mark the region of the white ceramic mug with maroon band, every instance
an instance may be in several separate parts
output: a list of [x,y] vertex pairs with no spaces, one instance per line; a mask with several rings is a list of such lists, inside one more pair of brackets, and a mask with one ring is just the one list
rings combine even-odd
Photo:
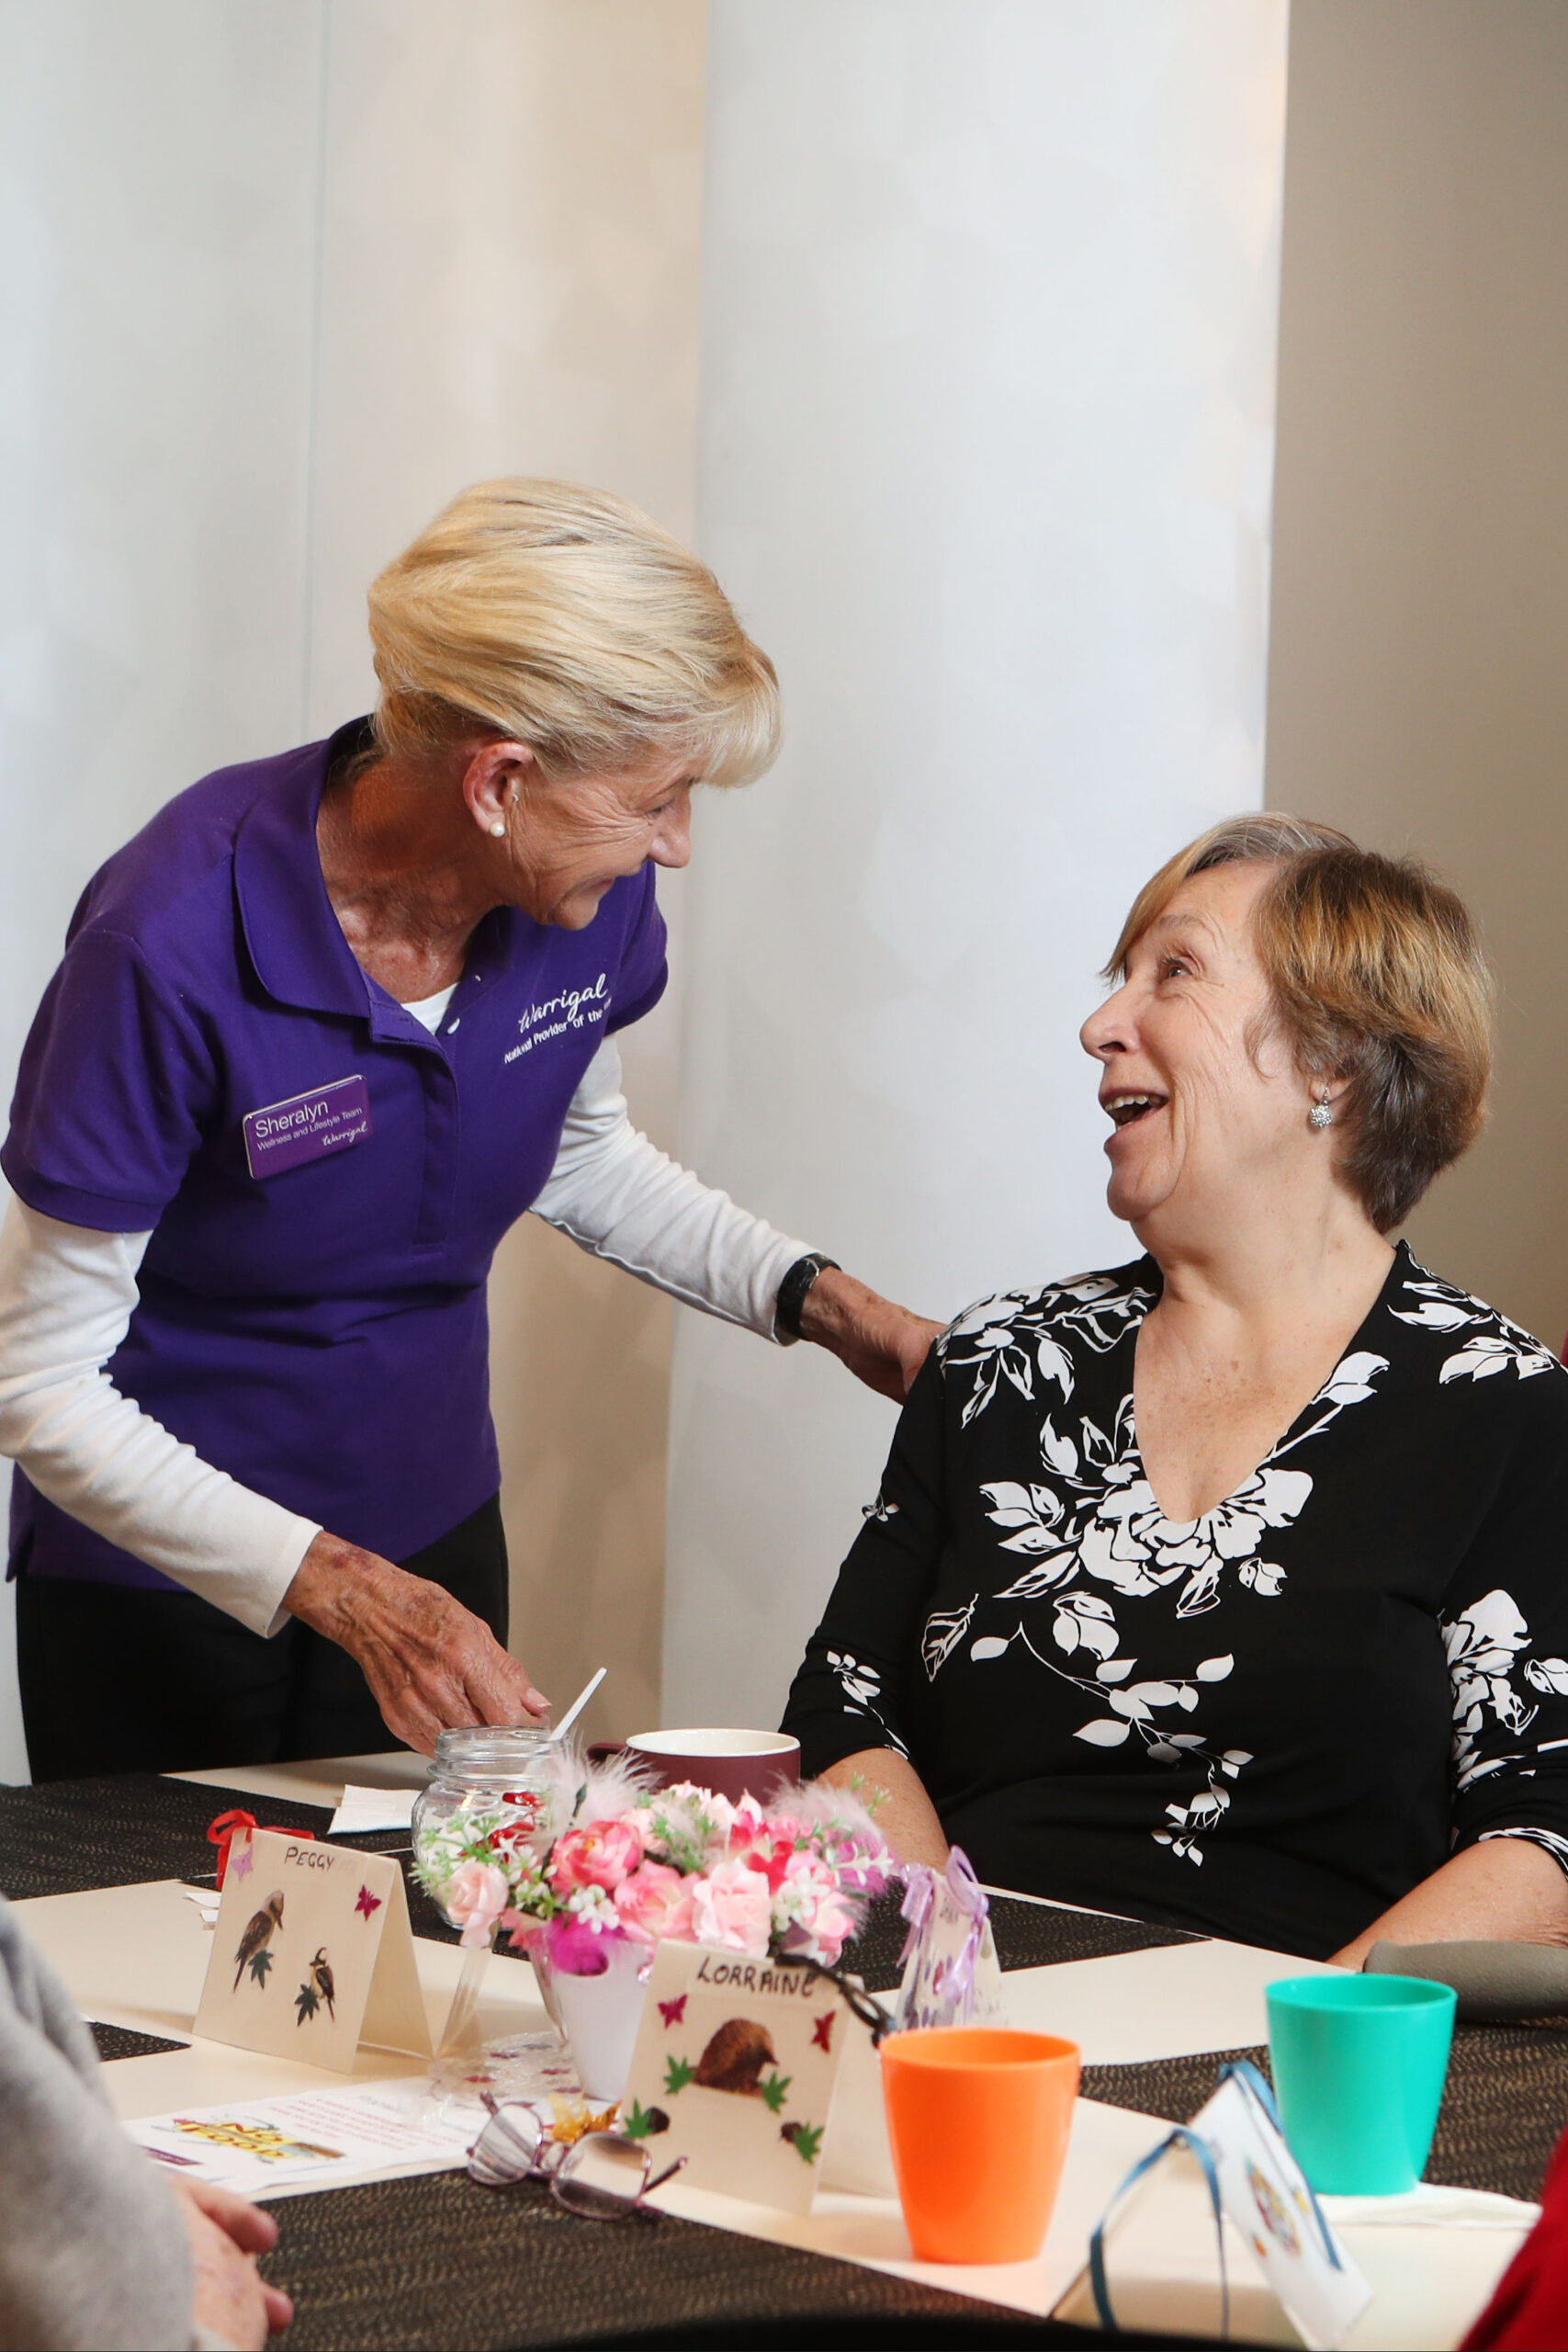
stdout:
[[625,1744],[626,1754],[649,1769],[660,1788],[689,1781],[737,1803],[747,1793],[764,1805],[782,1789],[796,1784],[801,1775],[799,1741],[785,1734],[710,1727],[654,1731],[632,1735]]

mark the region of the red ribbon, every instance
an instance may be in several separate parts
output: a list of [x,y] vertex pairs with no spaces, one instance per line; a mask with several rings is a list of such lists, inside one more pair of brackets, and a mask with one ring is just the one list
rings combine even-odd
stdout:
[[[207,1840],[219,1848],[215,1882],[220,1890],[223,1888],[232,1840],[243,1832],[248,1835],[259,1826],[254,1815],[246,1811],[236,1809],[217,1815],[206,1830]],[[315,1833],[306,1830],[292,1830],[276,1833],[287,1835],[299,1841],[314,1841]]]

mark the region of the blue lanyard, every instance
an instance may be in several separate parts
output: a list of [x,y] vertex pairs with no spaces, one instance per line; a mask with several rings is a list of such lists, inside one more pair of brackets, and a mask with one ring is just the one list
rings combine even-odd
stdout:
[[[1121,2205],[1138,2182],[1173,2148],[1185,2147],[1198,2162],[1207,2185],[1214,2224],[1222,2296],[1221,2335],[1228,2341],[1230,2324],[1230,2293],[1223,2223],[1224,2217],[1216,2163],[1208,2143],[1189,2127],[1178,2125],[1132,2168],[1116,2190],[1090,2239],[1089,2265],[1091,2289],[1100,2326],[1109,2334],[1120,2333],[1111,2301],[1105,2262],[1105,2236]],[[1229,2063],[1221,2070],[1220,2086],[1235,2078],[1245,2095],[1255,2100],[1282,2139],[1283,2132],[1275,2099],[1268,2082],[1248,2060]],[[1307,2183],[1307,2195],[1329,2264],[1337,2270],[1344,2266],[1311,2186]]]
[[1104,2235],[1123,2199],[1145,2175],[1174,2147],[1185,2146],[1200,2164],[1208,2188],[1215,2227],[1222,2291],[1221,2335],[1228,2340],[1230,2318],[1229,2283],[1223,2230],[1223,2216],[1217,2172],[1212,2153],[1206,2142],[1185,2126],[1178,2126],[1134,2166],[1118,2188],[1092,2235],[1089,2246],[1089,2275],[1094,2301],[1101,2327],[1108,2335],[1120,2333],[1111,2302],[1104,2256]]

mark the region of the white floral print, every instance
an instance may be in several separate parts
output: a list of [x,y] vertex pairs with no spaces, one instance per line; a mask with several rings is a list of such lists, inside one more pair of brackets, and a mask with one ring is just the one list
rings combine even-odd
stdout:
[[[1230,1785],[1252,1757],[1239,1750],[1209,1753],[1197,1728],[1165,1733],[1155,1724],[1156,1709],[1197,1710],[1199,1683],[1218,1677],[1215,1660],[1199,1662],[1189,1679],[1134,1682],[1136,1634],[1120,1624],[1116,1610],[1176,1586],[1176,1620],[1199,1620],[1220,1605],[1228,1581],[1264,1602],[1284,1590],[1286,1570],[1269,1555],[1270,1536],[1298,1521],[1314,1489],[1301,1458],[1343,1412],[1374,1396],[1389,1359],[1368,1350],[1350,1350],[1299,1419],[1247,1481],[1194,1521],[1171,1521],[1156,1496],[1138,1453],[1132,1393],[1124,1395],[1110,1432],[1070,1410],[1075,1383],[1070,1357],[1060,1342],[1067,1326],[1096,1352],[1104,1353],[1146,1314],[1156,1294],[1149,1287],[1089,1275],[1033,1297],[1017,1293],[979,1304],[940,1343],[947,1377],[970,1380],[960,1426],[987,1411],[1004,1379],[1032,1403],[1057,1396],[1041,1421],[1039,1478],[986,1483],[981,1488],[1000,1549],[1027,1563],[991,1597],[1005,1603],[1053,1602],[1051,1644],[1065,1656],[1095,1659],[1093,1679],[1067,1678],[1105,1690],[1109,1711],[1092,1717],[1074,1735],[1092,1747],[1121,1747],[1136,1732],[1152,1761],[1203,1761],[1209,1788],[1186,1804],[1167,1806],[1170,1827],[1151,1833],[1178,1857],[1201,1864],[1198,1833],[1218,1827],[1230,1805]],[[1495,1592],[1445,1631],[1453,1678],[1457,1785],[1506,1760],[1479,1761],[1476,1738],[1488,1713],[1512,1732],[1525,1729],[1535,1710],[1513,1685],[1513,1660],[1529,1644],[1528,1629],[1506,1595]],[[1468,1335],[1438,1368],[1439,1384],[1513,1371],[1527,1379],[1553,1362],[1529,1336],[1414,1263],[1390,1308],[1398,1320],[1427,1330]],[[922,1657],[931,1679],[960,1652],[981,1596],[959,1610],[935,1613],[927,1623]],[[1055,1674],[1064,1670],[1035,1646],[1021,1618],[1014,1634],[982,1634],[967,1646],[971,1665],[995,1662],[1020,1642]],[[1523,1664],[1525,1681],[1539,1688],[1568,1690],[1568,1663],[1550,1658]]]
[[908,1753],[905,1744],[885,1717],[882,1708],[883,1692],[879,1670],[843,1651],[829,1650],[827,1662],[843,1695],[846,1713],[866,1715],[875,1721],[884,1737],[875,1744],[890,1746],[902,1755]]
[[951,1371],[973,1370],[976,1377],[962,1413],[961,1427],[966,1427],[992,1401],[1003,1376],[1029,1401],[1037,1397],[1036,1380],[1059,1387],[1064,1399],[1071,1396],[1074,1381],[1071,1358],[1055,1332],[1078,1336],[1096,1352],[1105,1352],[1114,1346],[1130,1322],[1140,1319],[1153,1302],[1153,1291],[1122,1288],[1111,1275],[1080,1276],[1039,1296],[1022,1293],[1007,1294],[980,1303],[955,1320],[937,1344],[939,1357]]
[[1483,1832],[1477,1842],[1483,1843],[1501,1838],[1512,1838],[1538,1844],[1554,1859],[1568,1876],[1568,1839],[1545,1828],[1520,1826]]
[[1406,1282],[1403,1293],[1415,1304],[1391,1309],[1400,1321],[1427,1329],[1447,1332],[1469,1329],[1471,1334],[1462,1346],[1444,1362],[1438,1377],[1442,1385],[1460,1378],[1487,1378],[1513,1370],[1521,1381],[1555,1369],[1558,1362],[1531,1334],[1475,1299],[1418,1269],[1422,1279]]
[[1520,1677],[1531,1691],[1568,1696],[1568,1662],[1560,1657],[1524,1658],[1530,1641],[1529,1629],[1513,1597],[1502,1589],[1494,1589],[1441,1626],[1453,1691],[1455,1781],[1457,1789],[1521,1760],[1517,1754],[1482,1755],[1478,1750],[1489,1716],[1513,1737],[1520,1737],[1535,1719],[1539,1706],[1518,1688]]
[[[1135,1635],[1123,1636],[1111,1600],[1083,1589],[1086,1580],[1134,1602],[1177,1584],[1176,1619],[1199,1619],[1219,1605],[1227,1571],[1240,1588],[1268,1600],[1283,1589],[1286,1572],[1266,1555],[1269,1535],[1296,1521],[1313,1491],[1310,1473],[1278,1459],[1328,1427],[1341,1411],[1372,1395],[1387,1360],[1364,1351],[1347,1354],[1288,1436],[1235,1493],[1193,1521],[1173,1521],[1166,1515],[1146,1476],[1137,1446],[1132,1395],[1124,1395],[1109,1434],[1087,1415],[1069,1420],[1073,1370],[1051,1335],[1069,1320],[1096,1352],[1106,1351],[1153,1304],[1154,1291],[1136,1286],[1119,1292],[1103,1277],[1088,1278],[1032,1302],[997,1301],[973,1312],[945,1359],[949,1375],[972,1374],[961,1426],[987,1409],[1003,1376],[1032,1402],[1039,1398],[1035,1373],[1059,1391],[1061,1402],[1042,1420],[1039,1480],[987,1482],[981,1488],[1002,1550],[1024,1556],[1028,1565],[992,1597],[1021,1604],[1055,1597],[1052,1643],[1067,1655],[1089,1651],[1111,1711],[1093,1717],[1074,1735],[1092,1747],[1120,1747],[1136,1732],[1153,1762],[1204,1764],[1210,1788],[1188,1807],[1168,1807],[1173,1827],[1152,1834],[1183,1860],[1202,1863],[1196,1831],[1218,1825],[1230,1804],[1229,1786],[1250,1756],[1239,1750],[1210,1752],[1197,1728],[1163,1731],[1154,1722],[1156,1708],[1197,1709],[1200,1682],[1219,1679],[1220,1661],[1200,1660],[1189,1679],[1134,1682]],[[931,1679],[957,1653],[978,1600],[928,1621],[922,1651]],[[1039,1657],[1021,1620],[1015,1635],[982,1634],[968,1646],[970,1664],[993,1663],[1020,1640]]]
[[[1253,1841],[1313,1766],[1301,1701],[1328,1709],[1322,1734],[1330,1785],[1358,1742],[1317,1682],[1336,1655],[1333,1623],[1312,1629],[1300,1616],[1320,1531],[1333,1572],[1335,1525],[1348,1533],[1343,1578],[1346,1640],[1389,1643],[1393,1662],[1440,1633],[1451,1681],[1453,1797],[1476,1790],[1451,1833],[1533,1839],[1568,1869],[1567,1718],[1568,1611],[1548,1599],[1556,1521],[1541,1524],[1515,1583],[1494,1515],[1473,1538],[1461,1502],[1451,1551],[1432,1523],[1441,1574],[1423,1582],[1426,1556],[1390,1515],[1422,1465],[1398,1451],[1444,1391],[1565,1378],[1551,1353],[1506,1318],[1428,1274],[1401,1244],[1393,1275],[1369,1321],[1317,1394],[1255,1470],[1213,1509],[1187,1522],[1168,1518],[1144,1465],[1134,1421],[1132,1340],[1160,1291],[1149,1263],[979,1302],[937,1344],[948,1454],[943,1492],[895,1476],[867,1511],[855,1641],[886,1657],[888,1690],[861,1651],[822,1646],[847,1713],[874,1719],[901,1754],[897,1691],[908,1669],[908,1633],[885,1653],[876,1647],[876,1583],[931,1573],[918,1625],[922,1724],[1001,1727],[1010,1772],[1073,1775],[1064,1746],[1124,1785],[1085,1800],[1082,1820],[1131,1823],[1171,1862],[1208,1871],[1223,1914],[1242,1857],[1239,1845],[1219,1863],[1227,1826],[1243,1820]],[[1477,1476],[1535,1480],[1521,1430],[1557,1430],[1564,1419],[1540,1387],[1522,1425],[1503,1415],[1502,1453],[1477,1454]],[[1466,1478],[1476,1430],[1498,1420],[1490,1404],[1479,1426],[1468,1407],[1448,1407]],[[1360,1650],[1350,1687],[1375,1694],[1383,1668],[1382,1648]],[[1258,1736],[1272,1693],[1279,1695],[1280,1747]],[[1291,1686],[1297,1623],[1303,1629],[1304,1692]],[[1537,1442],[1544,1493],[1552,1493],[1549,1434]],[[1346,1414],[1354,1423],[1337,1453],[1322,1442]],[[1149,1889],[1168,1883],[1166,1861],[1149,1861]],[[1451,1476],[1435,1481],[1443,1496],[1465,1494]],[[1040,1807],[1078,1804],[1069,1787]],[[1519,1797],[1538,1779],[1541,1812]],[[910,1727],[918,1759],[932,1734]],[[892,1549],[876,1541],[899,1511]],[[1488,1574],[1472,1574],[1469,1558],[1495,1559]],[[1410,1721],[1430,1702],[1416,1689]]]

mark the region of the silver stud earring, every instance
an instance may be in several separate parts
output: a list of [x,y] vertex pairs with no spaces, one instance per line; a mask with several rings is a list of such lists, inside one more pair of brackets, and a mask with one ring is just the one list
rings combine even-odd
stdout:
[[489,831],[491,836],[498,839],[505,837],[507,830],[506,823],[498,818],[490,824]]
[[1309,1125],[1313,1129],[1321,1131],[1334,1125],[1334,1114],[1325,1091],[1313,1106],[1309,1114]]

